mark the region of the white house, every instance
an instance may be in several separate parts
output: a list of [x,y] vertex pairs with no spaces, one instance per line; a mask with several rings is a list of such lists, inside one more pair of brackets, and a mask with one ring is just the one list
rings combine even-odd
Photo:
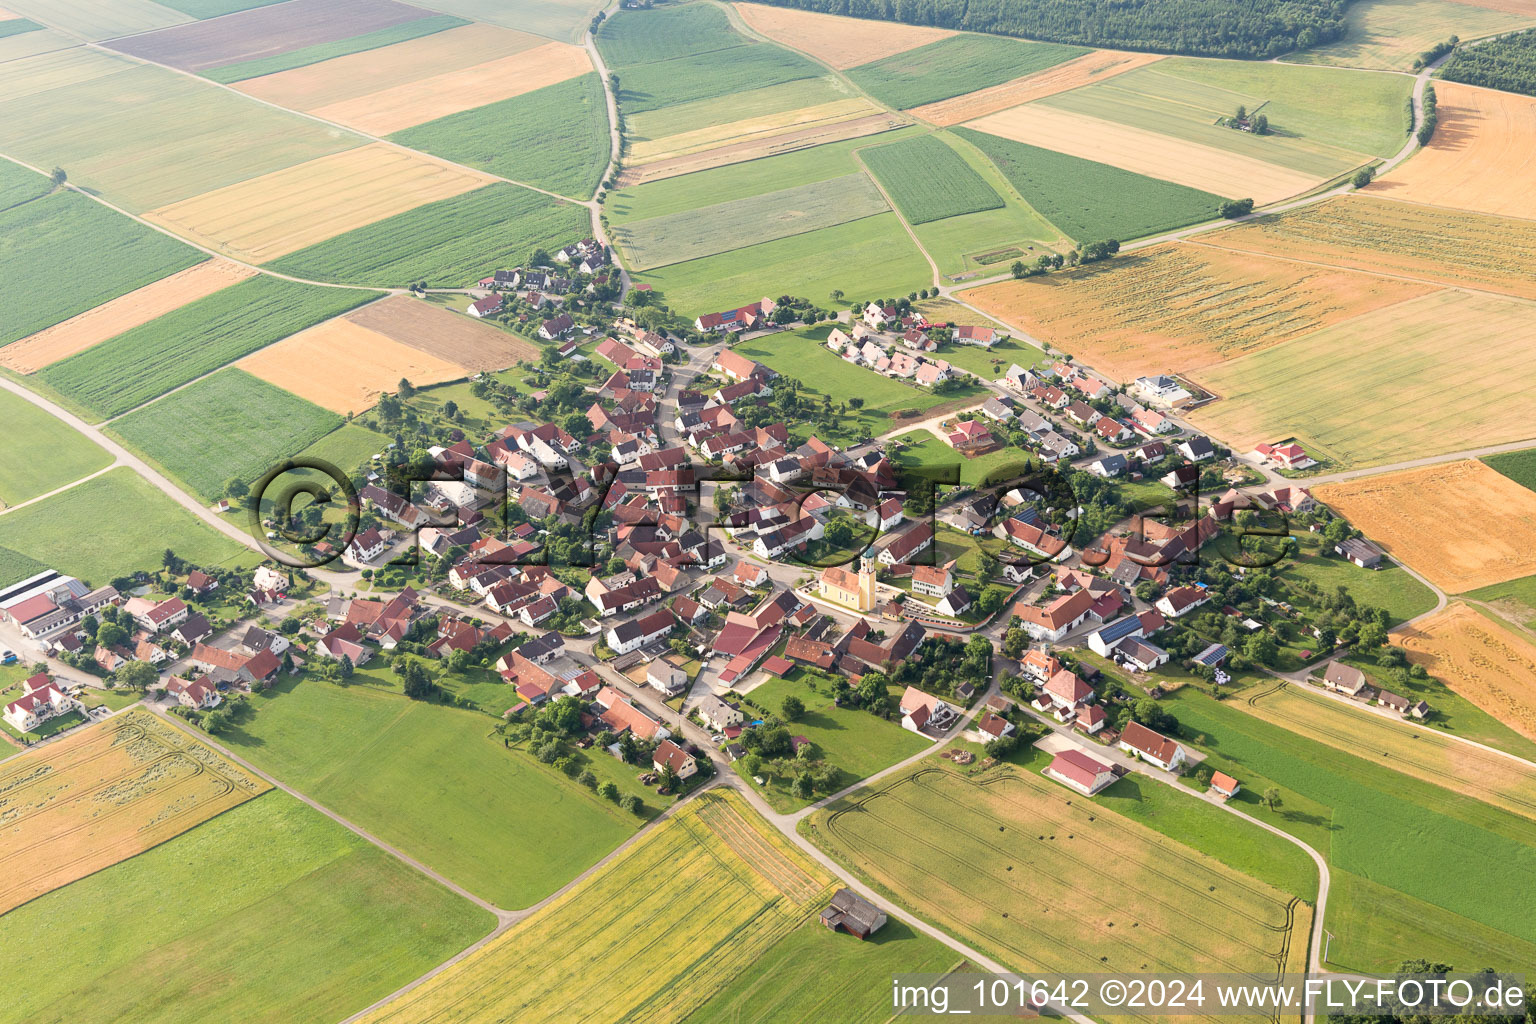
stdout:
[[960,716],[960,709],[940,698],[908,685],[900,700],[899,710],[902,717],[902,727],[913,732],[941,732],[949,728]]
[[740,709],[714,696],[708,696],[700,702],[696,710],[702,721],[711,729],[718,732],[730,727],[740,725],[744,720],[744,716]]
[[1112,767],[1077,749],[1067,749],[1057,754],[1042,773],[1087,796],[1092,796],[1114,782],[1115,776]]
[[616,624],[607,631],[607,642],[609,647],[618,654],[625,654],[638,649],[667,636],[675,624],[673,616],[667,610],[659,610],[647,615]]
[[1129,721],[1122,733],[1119,743],[1120,750],[1167,770],[1172,770],[1186,763],[1186,753],[1178,743],[1134,721]]

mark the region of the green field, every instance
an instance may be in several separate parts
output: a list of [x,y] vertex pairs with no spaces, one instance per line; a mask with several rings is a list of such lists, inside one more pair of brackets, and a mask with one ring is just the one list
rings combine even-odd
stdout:
[[610,153],[610,137],[601,78],[593,72],[486,106],[473,108],[394,133],[391,141],[495,174],[575,198],[591,198],[607,166]]
[[[622,10],[605,20],[597,34],[597,43],[604,60],[611,68],[618,69],[743,46],[749,42],[733,28],[723,8],[707,3],[692,3],[653,10]],[[732,58],[722,57],[722,63]]]
[[1536,448],[1483,457],[1481,461],[1508,478],[1531,490],[1536,491]]
[[692,314],[732,308],[768,295],[803,295],[817,302],[827,302],[831,290],[840,290],[853,299],[899,294],[932,284],[931,271],[894,214],[884,214],[638,274],[634,278],[664,292],[665,299],[673,308]]
[[254,351],[377,297],[373,293],[304,285],[260,274],[225,288],[45,368],[36,377],[70,403],[98,420],[116,416]]
[[49,178],[24,167],[0,160],[0,215],[13,208],[41,197],[50,192],[54,186]]
[[927,135],[883,146],[874,146],[861,152],[860,156],[909,223],[920,224],[956,216],[1001,208],[1005,201],[957,152],[936,135]]
[[425,6],[472,20],[528,32],[565,42],[579,42],[591,19],[604,5],[601,0],[519,0],[515,5],[502,0],[430,0]]
[[202,379],[112,422],[110,432],[187,489],[210,502],[223,495],[225,483],[233,477],[253,485],[269,470],[316,442],[343,423],[340,417],[234,367]]
[[899,435],[897,439],[908,442],[908,446],[894,455],[894,460],[901,466],[959,466],[961,484],[974,486],[987,482],[990,474],[1005,468],[1028,463],[1031,457],[1028,453],[1017,448],[1005,447],[997,451],[974,457],[968,458],[929,432],[925,430]]
[[559,888],[627,838],[640,820],[520,751],[507,751],[492,733],[496,720],[484,714],[417,702],[369,686],[340,687],[315,679],[296,682],[285,680],[258,702],[255,716],[222,738],[236,753],[438,871],[476,895],[507,909],[531,905]]
[[1030,207],[1078,243],[1107,238],[1132,239],[1211,219],[1222,198],[1214,195],[1108,166],[961,127],[954,130],[988,156]]
[[845,83],[824,74],[817,78],[805,78],[721,96],[679,104],[640,113],[626,119],[625,134],[630,143],[639,143],[745,119],[758,117],[849,98],[852,92]]
[[1045,43],[1031,43],[978,34],[960,34],[849,69],[848,79],[881,102],[902,110],[968,93],[1032,74],[1090,52],[1087,48]]
[[448,15],[420,19],[336,41],[303,47],[285,53],[204,70],[199,74],[216,82],[227,84],[315,64],[325,60],[374,49],[469,24],[466,20]]
[[1317,585],[1325,598],[1334,594],[1338,586],[1346,587],[1351,596],[1360,604],[1387,609],[1392,626],[1434,609],[1436,602],[1435,594],[1396,564],[1383,563],[1385,567],[1375,570],[1363,569],[1337,556],[1321,557],[1315,536],[1303,531],[1297,536],[1302,548],[1298,554],[1286,556],[1275,568],[1275,574],[1284,581],[1305,580]]
[[614,241],[622,248],[631,270],[645,270],[708,257],[889,212],[888,204],[867,175],[857,172],[843,176],[639,221],[628,220],[614,229]]
[[141,32],[187,22],[189,18],[173,9],[150,0],[18,0],[5,9],[14,14],[39,18],[68,32],[92,41]]
[[354,230],[280,258],[268,265],[274,269],[306,278],[381,287],[403,286],[411,281],[426,280],[430,287],[462,287],[500,267],[520,266],[535,248],[554,249],[591,235],[590,216],[585,208],[505,183],[498,183],[448,199],[438,201]]
[[353,468],[371,459],[373,455],[383,453],[391,438],[354,423],[348,423],[321,438],[300,453],[302,457],[324,460],[336,466],[344,473],[350,473]]
[[[1182,722],[1184,736],[1209,755],[1206,764],[1237,777],[1246,787],[1235,800],[1244,810],[1297,836],[1328,857],[1331,865],[1424,902],[1430,927],[1441,910],[1469,918],[1512,936],[1510,951],[1536,942],[1536,893],[1515,879],[1536,869],[1536,823],[1351,755],[1214,700],[1190,686],[1173,692],[1165,706]],[[1336,949],[1331,958],[1352,968],[1372,971],[1411,955],[1439,955],[1408,943],[1387,948],[1341,933],[1333,914],[1348,914],[1342,902],[1330,901],[1329,929],[1349,943],[1350,959],[1342,961]],[[1282,803],[1276,812],[1262,808],[1257,797],[1269,782],[1281,789]],[[1488,967],[1514,966],[1519,958],[1491,962]],[[1475,877],[1458,866],[1471,863],[1480,865]]]
[[[841,769],[834,789],[841,789],[926,749],[930,744],[926,738],[902,728],[899,723],[882,719],[860,709],[835,706],[831,695],[832,683],[801,670],[794,681],[775,676],[751,690],[751,699],[771,713],[778,715],[785,697],[796,696],[806,708],[803,717],[785,723],[791,735],[806,737],[818,748],[823,759]],[[775,772],[767,787],[759,790],[779,812],[790,812],[814,801],[795,797],[790,786],[792,779]]]
[[289,796],[271,790],[157,847],[33,900],[0,918],[0,941],[10,965],[29,979],[0,1004],[0,1022],[68,1021],[95,1024],[141,1019],[148,1009],[160,1024],[187,1024],[236,1019],[267,1024],[330,1024],[396,989],[492,930],[494,918]]
[[9,391],[0,391],[0,423],[4,424],[5,445],[0,450],[0,505],[15,505],[56,489],[109,465],[113,460],[106,451],[47,412]]
[[44,26],[23,18],[11,18],[0,22],[0,38],[4,38],[25,33],[42,30]]
[[1288,62],[1408,71],[1419,53],[1455,34],[1465,41],[1530,25],[1530,16],[1446,0],[1357,0],[1344,10],[1346,33],[1342,40],[1283,57]]
[[[0,586],[34,574],[27,564],[31,560],[101,586],[133,571],[160,569],[163,550],[173,548],[181,557],[198,564],[254,564],[256,558],[249,550],[199,521],[129,468],[118,468],[53,497],[0,517],[0,548],[25,554],[23,559],[0,559]],[[244,522],[231,520],[243,528]]]
[[285,0],[157,0],[165,6],[173,8],[200,20],[217,17],[249,9],[266,6]]
[[10,295],[4,324],[0,324],[0,345],[8,344],[208,258],[193,248],[132,221],[75,192],[67,191],[0,211],[0,274]]
[[780,47],[764,43],[747,43],[732,47],[726,52],[703,53],[619,69],[619,105],[625,117],[669,106],[731,95],[737,92],[822,76],[825,69],[820,65]]
[[1524,624],[1527,629],[1536,630],[1536,576],[1529,576],[1472,591],[1465,595],[1473,599],[1497,604],[1517,622]]

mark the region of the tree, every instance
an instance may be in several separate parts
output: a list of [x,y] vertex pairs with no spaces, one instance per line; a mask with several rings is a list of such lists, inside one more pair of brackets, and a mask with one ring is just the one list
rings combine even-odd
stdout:
[[599,795],[611,801],[617,801],[619,794],[618,786],[613,781],[604,781],[598,788]]
[[794,777],[793,789],[797,797],[801,799],[808,799],[814,794],[814,780],[811,772],[802,772]]
[[591,789],[597,788],[597,779],[595,773],[590,769],[584,769],[578,777],[577,781],[581,784]]
[[120,686],[140,692],[146,691],[150,685],[158,680],[160,674],[146,661],[129,661],[113,673],[114,680]]
[[450,399],[446,401],[442,407],[442,412],[445,418],[452,420],[457,420],[460,412],[456,402]]
[[1280,791],[1277,786],[1269,786],[1263,792],[1261,799],[1261,804],[1272,811],[1277,809],[1281,806],[1282,802]]
[[1244,655],[1253,661],[1267,666],[1272,663],[1278,652],[1278,648],[1275,638],[1267,632],[1259,631],[1248,637],[1243,649]]
[[123,627],[113,622],[103,622],[98,629],[96,635],[97,646],[110,648],[124,644],[128,638],[128,633]]
[[50,174],[50,178],[54,186],[60,186],[66,183],[67,179],[67,173],[61,166],[55,166]]
[[669,763],[664,763],[658,774],[659,792],[670,792],[679,781],[677,773]]
[[762,757],[754,752],[749,752],[742,757],[739,762],[745,774],[750,777],[758,774],[762,768]]
[[803,702],[797,697],[793,695],[789,695],[784,698],[781,707],[783,717],[788,721],[796,721],[803,715],[805,710]]
[[1010,270],[1012,277],[1016,279],[1021,279],[1026,276],[1027,270],[1025,264],[1021,261],[1016,261],[1011,264]]
[[339,674],[341,679],[345,680],[351,678],[355,670],[355,667],[349,655],[343,654],[338,663]]
[[210,711],[205,715],[202,725],[205,731],[211,735],[217,735],[226,731],[231,723],[231,715],[226,709],[217,708]]
[[1254,206],[1254,200],[1250,198],[1228,201],[1222,203],[1219,208],[1219,215],[1224,218],[1233,219],[1251,214]]
[[1269,123],[1266,115],[1261,113],[1254,116],[1252,127],[1255,134],[1262,135],[1267,135],[1269,131]]
[[410,381],[403,376],[398,385],[398,393],[401,398],[408,399],[414,396],[416,390]]
[[1235,113],[1235,120],[1239,122],[1247,121],[1247,111],[1245,105],[1239,104]]
[[627,812],[639,814],[641,808],[641,804],[639,798],[633,794],[627,794],[619,802],[621,809]]

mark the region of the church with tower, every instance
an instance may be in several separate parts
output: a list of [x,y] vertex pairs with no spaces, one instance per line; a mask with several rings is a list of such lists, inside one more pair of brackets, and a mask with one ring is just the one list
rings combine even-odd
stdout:
[[830,567],[823,570],[819,580],[819,597],[829,602],[840,605],[861,613],[868,613],[875,609],[877,596],[875,560],[867,553],[860,558],[859,570],[855,572],[843,567]]

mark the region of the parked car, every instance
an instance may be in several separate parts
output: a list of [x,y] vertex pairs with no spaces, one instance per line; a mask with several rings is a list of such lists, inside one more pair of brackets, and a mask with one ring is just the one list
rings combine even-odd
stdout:
[[9,665],[15,663],[18,659],[15,653],[8,649],[0,649],[0,664]]

